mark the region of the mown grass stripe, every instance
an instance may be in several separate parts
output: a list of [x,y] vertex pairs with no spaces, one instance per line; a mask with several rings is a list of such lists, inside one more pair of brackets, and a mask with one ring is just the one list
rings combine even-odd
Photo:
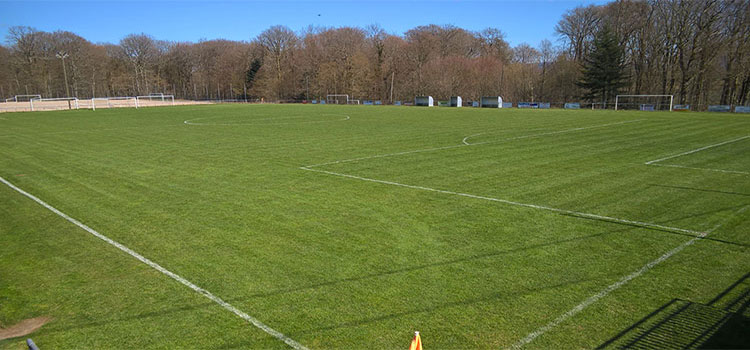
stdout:
[[158,264],[125,246],[113,240],[64,213],[31,194],[16,186],[0,176],[0,181],[12,189],[27,197],[59,216],[89,233],[115,247],[165,275],[175,280],[209,299],[268,334],[282,341],[291,347],[298,350],[307,350],[306,347],[285,335],[268,326],[262,322],[242,311],[210,292],[198,286],[177,274],[170,271]]
[[560,214],[615,223],[674,232],[700,236],[704,234],[703,232],[692,230],[639,221],[618,218],[596,214],[580,212],[534,204],[524,203],[503,199],[465,193],[451,191],[438,189],[422,186],[405,184],[396,182],[362,177],[354,175],[309,168],[310,167],[302,167],[299,169],[365,181],[408,188],[451,195],[497,202],[512,205],[554,212]]
[[688,151],[666,157],[654,160],[648,161],[645,164],[649,165],[678,157],[695,153],[708,149],[728,144],[740,141],[745,139],[750,138],[750,134],[742,137],[727,141],[702,147]]
[[[658,258],[648,263],[639,269],[615,282],[596,294],[593,295],[547,324],[532,332],[520,340],[511,347],[513,349],[519,349],[532,342],[540,336],[546,333],[557,326],[608,295],[612,292],[620,288],[632,280],[642,275],[699,240],[701,240],[720,227],[724,223],[719,223],[709,230],[681,244],[667,252]],[[736,211],[734,215],[740,214],[748,208],[748,205]]]

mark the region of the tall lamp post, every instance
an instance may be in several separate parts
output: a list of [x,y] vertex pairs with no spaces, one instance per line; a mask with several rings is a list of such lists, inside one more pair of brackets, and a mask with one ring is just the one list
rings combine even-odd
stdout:
[[69,56],[68,53],[62,52],[57,52],[56,57],[61,59],[64,74],[64,78],[66,93],[66,97],[70,97],[68,82],[67,77],[66,69],[65,65],[64,60]]

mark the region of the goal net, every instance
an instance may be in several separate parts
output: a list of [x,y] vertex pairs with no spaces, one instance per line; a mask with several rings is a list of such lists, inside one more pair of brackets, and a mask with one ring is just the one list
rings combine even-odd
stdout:
[[326,104],[349,104],[349,95],[347,94],[330,94],[326,96]]
[[31,111],[58,110],[75,109],[79,109],[79,102],[78,98],[72,97],[64,97],[62,98],[32,98],[29,100],[30,106]]
[[630,110],[653,111],[671,111],[673,106],[673,95],[617,95],[615,101],[615,110]]
[[98,108],[124,108],[131,107],[138,108],[139,106],[137,97],[125,97],[111,97],[91,98],[91,107],[94,111]]

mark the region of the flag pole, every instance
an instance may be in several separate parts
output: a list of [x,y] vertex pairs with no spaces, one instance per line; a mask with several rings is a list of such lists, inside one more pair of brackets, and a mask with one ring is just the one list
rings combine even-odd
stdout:
[[410,345],[410,350],[423,350],[421,340],[421,338],[419,334],[419,331],[415,331],[414,339],[412,341]]

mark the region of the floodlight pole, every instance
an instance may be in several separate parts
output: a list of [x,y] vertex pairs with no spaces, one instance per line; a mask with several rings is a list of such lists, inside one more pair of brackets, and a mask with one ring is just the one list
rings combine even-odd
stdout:
[[64,79],[66,91],[66,96],[70,96],[68,83],[66,69],[65,65],[64,60],[69,56],[68,53],[62,52],[57,52],[56,57],[61,59],[64,73]]
[[390,92],[390,103],[393,104],[393,88],[394,84],[395,72],[392,72],[392,78]]

